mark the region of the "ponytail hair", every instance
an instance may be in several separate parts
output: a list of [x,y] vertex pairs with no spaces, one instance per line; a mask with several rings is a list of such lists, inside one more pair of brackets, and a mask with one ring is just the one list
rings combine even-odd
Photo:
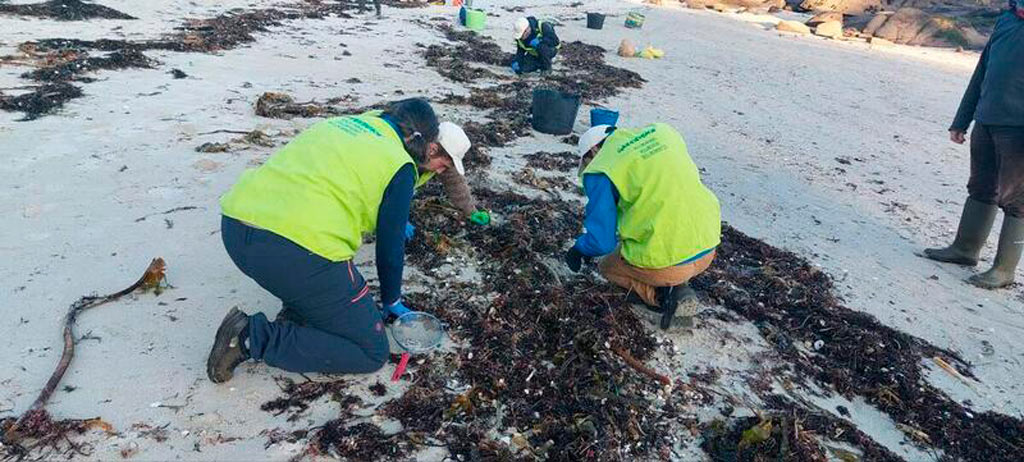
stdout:
[[405,149],[417,164],[425,163],[427,159],[427,150],[429,145],[436,141],[439,131],[438,127],[439,123],[435,113],[427,100],[420,98],[410,98],[389,103],[382,114],[388,116],[400,129]]

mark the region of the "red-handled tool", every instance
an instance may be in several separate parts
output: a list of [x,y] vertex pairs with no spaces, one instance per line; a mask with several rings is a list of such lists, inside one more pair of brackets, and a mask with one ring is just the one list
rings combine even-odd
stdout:
[[407,352],[402,352],[399,362],[391,378],[391,382],[396,382],[400,380],[401,376],[405,373],[406,368],[411,355]]

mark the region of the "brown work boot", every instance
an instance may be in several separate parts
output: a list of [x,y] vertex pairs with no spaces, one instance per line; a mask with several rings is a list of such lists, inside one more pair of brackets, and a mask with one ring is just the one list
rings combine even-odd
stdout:
[[214,343],[207,361],[207,371],[209,379],[215,383],[224,383],[232,378],[234,369],[249,358],[249,354],[244,342],[249,324],[249,317],[236,307],[231,309],[222,321],[217,331]]

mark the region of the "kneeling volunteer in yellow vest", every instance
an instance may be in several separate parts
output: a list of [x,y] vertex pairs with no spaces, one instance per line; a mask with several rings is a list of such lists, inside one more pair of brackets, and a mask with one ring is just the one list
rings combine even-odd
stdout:
[[[585,258],[610,254],[600,262],[598,271],[610,281],[638,295],[646,305],[644,312],[659,320],[662,329],[678,326],[691,326],[697,306],[695,295],[687,283],[690,279],[706,270],[714,258],[721,234],[720,207],[716,196],[702,184],[697,167],[689,156],[682,136],[670,126],[658,123],[637,130],[619,129],[608,125],[595,126],[581,136],[577,149],[581,157],[580,176],[588,199],[584,221],[585,231],[566,254],[566,262],[574,272],[578,272]],[[676,312],[681,305],[683,310],[677,321]]]
[[[409,99],[390,104],[387,109],[357,116],[330,118],[313,125],[268,159],[262,167],[244,172],[236,185],[222,198],[222,237],[228,254],[240,270],[282,301],[285,315],[272,322],[261,312],[248,316],[234,307],[221,322],[206,367],[210,380],[220,383],[230,379],[236,366],[247,359],[262,360],[269,365],[296,372],[360,373],[378,370],[388,358],[389,350],[382,314],[369,292],[369,287],[352,261],[367,233],[375,233],[377,266],[382,302],[391,312],[408,311],[401,299],[405,233],[414,187],[434,174],[453,168],[462,173],[462,157],[470,145],[461,130],[447,130],[447,139],[439,137],[439,124],[431,106],[424,99]],[[452,134],[459,140],[452,148]]]

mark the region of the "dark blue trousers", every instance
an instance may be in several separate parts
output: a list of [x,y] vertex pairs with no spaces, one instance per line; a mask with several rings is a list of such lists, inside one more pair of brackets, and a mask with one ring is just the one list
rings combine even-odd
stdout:
[[228,254],[241,271],[279,299],[306,323],[302,326],[286,321],[269,321],[263,313],[251,314],[248,343],[252,359],[261,360],[272,366],[295,372],[352,373],[372,372],[382,367],[389,355],[389,343],[383,327],[382,315],[369,292],[369,287],[351,261],[332,262],[272,232],[251,227],[226,216],[222,218],[222,238]]

